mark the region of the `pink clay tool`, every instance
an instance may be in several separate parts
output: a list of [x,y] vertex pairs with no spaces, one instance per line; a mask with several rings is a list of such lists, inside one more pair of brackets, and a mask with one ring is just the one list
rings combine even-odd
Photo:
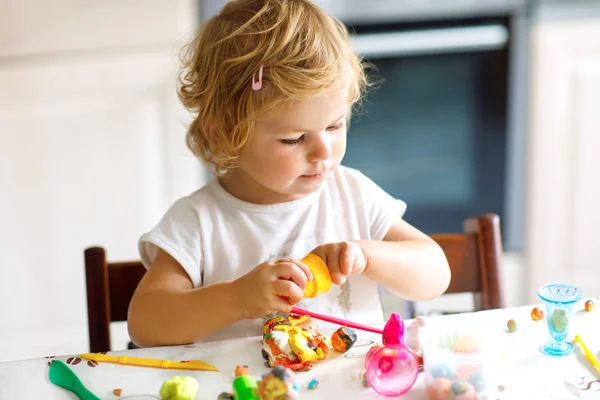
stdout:
[[375,346],[370,349],[365,358],[366,377],[369,384],[377,393],[384,396],[393,397],[403,395],[411,389],[416,381],[419,369],[419,362],[417,357],[406,345],[404,338],[404,323],[398,313],[392,313],[383,330],[345,320],[332,317],[293,307],[291,312],[296,314],[309,316],[313,318],[356,329],[382,334],[382,346]]
[[401,396],[410,390],[416,381],[419,369],[419,364],[417,356],[407,347],[404,338],[404,323],[398,313],[392,313],[384,328],[382,340],[383,346],[376,346],[370,349],[365,358],[366,377],[369,384],[378,394],[385,396],[392,397]]
[[356,323],[350,321],[329,316],[313,312],[299,308],[293,307],[291,313],[300,315],[304,315],[309,316],[316,319],[331,323],[356,329],[380,334],[384,334],[384,330],[377,328],[369,326]]

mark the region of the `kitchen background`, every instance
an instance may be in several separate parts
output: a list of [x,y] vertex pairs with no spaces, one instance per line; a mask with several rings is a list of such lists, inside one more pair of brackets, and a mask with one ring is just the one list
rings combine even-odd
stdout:
[[[566,0],[314,0],[351,27],[355,49],[375,64],[385,83],[368,97],[367,112],[353,119],[345,165],[358,167],[392,194],[408,202],[406,219],[427,232],[460,231],[463,218],[485,212],[500,214],[504,237],[506,288],[510,306],[536,302],[535,289],[547,281],[577,281],[589,295],[600,295],[600,248],[595,242],[600,224],[600,156],[600,1]],[[185,127],[190,118],[178,103],[174,88],[178,62],[177,51],[199,23],[219,10],[225,0],[154,0],[87,2],[60,0],[45,2],[0,0],[0,341],[0,361],[82,351],[88,348],[83,248],[93,245],[105,246],[112,260],[138,258],[136,243],[140,233],[150,228],[175,199],[195,189],[209,177],[184,146]],[[420,312],[457,311],[470,308],[470,296],[449,296],[419,305]],[[124,348],[127,340],[125,324],[113,324],[113,348]],[[403,303],[382,290],[385,311],[403,309]]]

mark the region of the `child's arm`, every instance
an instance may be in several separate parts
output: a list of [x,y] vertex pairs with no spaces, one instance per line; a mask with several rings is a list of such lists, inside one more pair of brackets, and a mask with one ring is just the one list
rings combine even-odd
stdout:
[[368,276],[405,299],[413,301],[422,301],[435,298],[444,293],[450,282],[450,271],[446,257],[442,250],[431,238],[401,219],[394,223],[382,241],[376,240],[368,240],[336,243],[332,243],[317,247],[313,252],[321,256],[327,263],[335,283],[342,284],[346,276],[362,273]]
[[373,279],[405,299],[413,301],[421,301],[428,300],[438,297],[444,293],[450,284],[451,272],[444,252],[434,240],[409,224],[401,219],[394,223],[382,241],[356,241],[366,254],[367,262],[364,274]]
[[[273,311],[290,312],[291,306],[303,298],[303,293],[310,271],[307,267],[298,262],[284,261],[263,263],[239,279],[195,288],[183,268],[166,252],[159,250],[156,259],[138,286],[129,307],[128,326],[130,336],[137,345],[144,347],[183,344],[195,342],[237,321],[247,318],[259,318]],[[289,301],[285,301],[282,296],[288,297]]]

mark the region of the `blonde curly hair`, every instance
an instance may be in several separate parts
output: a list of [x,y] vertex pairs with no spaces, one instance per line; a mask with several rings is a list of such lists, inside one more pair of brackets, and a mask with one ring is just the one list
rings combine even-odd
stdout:
[[[360,99],[368,83],[363,61],[351,48],[348,32],[343,24],[307,0],[235,0],[227,3],[221,12],[204,23],[195,37],[184,49],[180,74],[178,96],[182,103],[195,116],[186,134],[187,145],[196,156],[212,166],[217,174],[222,174],[235,167],[241,150],[252,132],[256,118],[290,101],[303,101],[323,94],[340,82],[348,88],[349,111]],[[262,88],[257,91],[252,90],[252,80],[263,66]]]

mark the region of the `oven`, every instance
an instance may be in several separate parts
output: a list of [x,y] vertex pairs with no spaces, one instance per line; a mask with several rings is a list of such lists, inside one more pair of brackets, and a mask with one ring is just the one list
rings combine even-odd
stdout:
[[353,46],[374,68],[370,74],[376,82],[350,123],[347,154],[342,164],[359,169],[392,195],[409,204],[404,219],[426,233],[461,232],[465,218],[489,212],[500,215],[505,251],[520,251],[523,246],[523,214],[525,205],[526,97],[528,3],[516,1],[410,0],[374,1],[323,1],[323,5],[345,22],[353,34]]

